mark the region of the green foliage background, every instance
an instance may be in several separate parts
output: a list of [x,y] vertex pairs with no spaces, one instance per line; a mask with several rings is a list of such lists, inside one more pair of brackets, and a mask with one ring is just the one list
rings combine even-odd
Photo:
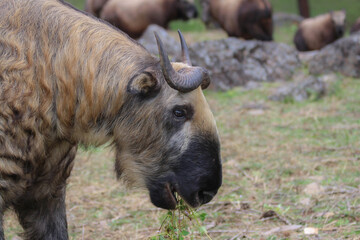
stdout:
[[[347,13],[347,20],[348,24],[354,23],[358,17],[360,17],[360,0],[309,0],[311,16],[315,16],[324,13],[334,10],[338,10],[345,9]],[[298,13],[297,4],[297,0],[270,0],[273,6],[274,11],[280,12]]]

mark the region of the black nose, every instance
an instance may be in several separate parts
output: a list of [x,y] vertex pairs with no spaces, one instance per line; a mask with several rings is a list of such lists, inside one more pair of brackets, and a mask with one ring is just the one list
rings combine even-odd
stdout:
[[344,33],[344,28],[341,26],[337,26],[336,29],[336,33],[338,37],[341,37]]
[[198,12],[195,8],[194,17],[195,18],[199,17],[198,16]]
[[199,199],[201,204],[205,204],[211,201],[216,194],[217,192],[217,190],[213,190],[215,191],[199,191],[198,193]]

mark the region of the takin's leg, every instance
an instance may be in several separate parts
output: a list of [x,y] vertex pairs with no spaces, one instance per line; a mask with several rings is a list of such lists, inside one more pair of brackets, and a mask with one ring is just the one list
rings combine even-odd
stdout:
[[26,181],[24,178],[24,169],[26,165],[23,160],[17,157],[10,154],[0,154],[0,240],[4,240],[3,218],[5,210],[20,196],[24,193],[26,186]]
[[24,229],[24,239],[29,240],[67,240],[68,236],[65,203],[66,181],[69,176],[73,166],[73,161],[76,154],[77,146],[73,146],[66,151],[66,153],[56,161],[56,166],[52,166],[52,169],[43,174],[37,179],[38,183],[34,183],[14,206],[15,211],[17,212],[20,223]]
[[308,47],[304,38],[303,33],[301,29],[299,29],[296,33],[294,37],[294,43],[298,51],[310,51],[309,47]]
[[19,220],[21,224],[25,231],[24,234],[24,239],[31,240],[68,240],[67,225],[65,205],[65,184],[62,188],[62,195],[54,197],[50,196],[46,198],[38,200],[27,200],[26,202],[22,202],[21,206],[16,206],[15,209],[18,215]]
[[0,240],[5,240],[4,236],[3,223],[3,211],[1,211],[0,216]]

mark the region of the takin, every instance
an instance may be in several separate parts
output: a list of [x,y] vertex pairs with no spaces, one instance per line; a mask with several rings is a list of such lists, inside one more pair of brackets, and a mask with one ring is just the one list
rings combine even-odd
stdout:
[[265,41],[272,41],[273,36],[272,6],[268,0],[202,0],[202,5],[205,10],[203,14],[203,20],[211,22],[216,22],[226,31],[229,36],[236,37],[240,37],[246,39],[255,39]]
[[[175,209],[177,202],[175,192],[192,207],[197,207],[208,202],[214,197],[222,183],[222,167],[220,153],[220,143],[215,121],[202,91],[210,82],[209,74],[204,68],[191,66],[188,49],[180,32],[183,62],[170,62],[161,40],[157,37],[160,60],[152,55],[142,46],[114,27],[84,13],[59,0],[0,0],[0,190],[1,224],[5,210],[10,208],[15,211],[24,230],[24,239],[55,240],[68,239],[65,202],[66,182],[72,170],[78,144],[97,146],[110,142],[116,152],[115,169],[117,177],[134,186],[147,188],[151,201],[155,206],[166,209]],[[0,240],[4,239],[2,224],[0,230]]]
[[[133,38],[139,38],[150,24],[155,24],[165,28],[166,28],[171,20],[179,19],[186,20],[197,17],[197,10],[194,4],[186,0],[112,0],[104,0],[107,1],[100,11],[99,17],[120,29]],[[88,0],[88,2],[93,1],[105,1],[103,0]]]
[[296,48],[300,51],[307,51],[318,50],[333,42],[342,37],[345,31],[345,26],[346,12],[343,10],[339,11],[333,11],[329,13],[323,14],[313,18],[309,18],[304,20],[300,23],[299,27],[294,37],[294,41]]
[[351,28],[350,33],[353,34],[359,31],[360,31],[360,19],[359,17]]

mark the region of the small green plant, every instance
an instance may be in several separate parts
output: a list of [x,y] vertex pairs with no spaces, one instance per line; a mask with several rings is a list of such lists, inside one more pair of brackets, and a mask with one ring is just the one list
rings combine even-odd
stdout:
[[343,82],[340,80],[338,80],[334,82],[329,84],[328,91],[328,95],[333,96],[334,96],[340,99],[343,98],[344,94],[343,88]]
[[349,224],[349,220],[347,219],[340,219],[336,221],[335,226],[337,227],[341,227],[345,226]]
[[295,102],[294,98],[292,97],[294,96],[285,96],[283,100],[283,103],[288,104],[294,104]]
[[308,101],[312,102],[320,100],[323,94],[322,92],[318,92],[313,89],[310,88],[306,89],[306,90],[308,97]]
[[203,226],[204,221],[208,213],[203,212],[199,212],[187,205],[183,199],[182,200],[177,194],[175,198],[179,199],[177,206],[175,210],[169,210],[161,219],[161,226],[157,235],[150,237],[151,240],[162,240],[169,239],[173,240],[194,239],[194,235],[198,234],[209,239],[212,239],[208,234],[205,226]]

